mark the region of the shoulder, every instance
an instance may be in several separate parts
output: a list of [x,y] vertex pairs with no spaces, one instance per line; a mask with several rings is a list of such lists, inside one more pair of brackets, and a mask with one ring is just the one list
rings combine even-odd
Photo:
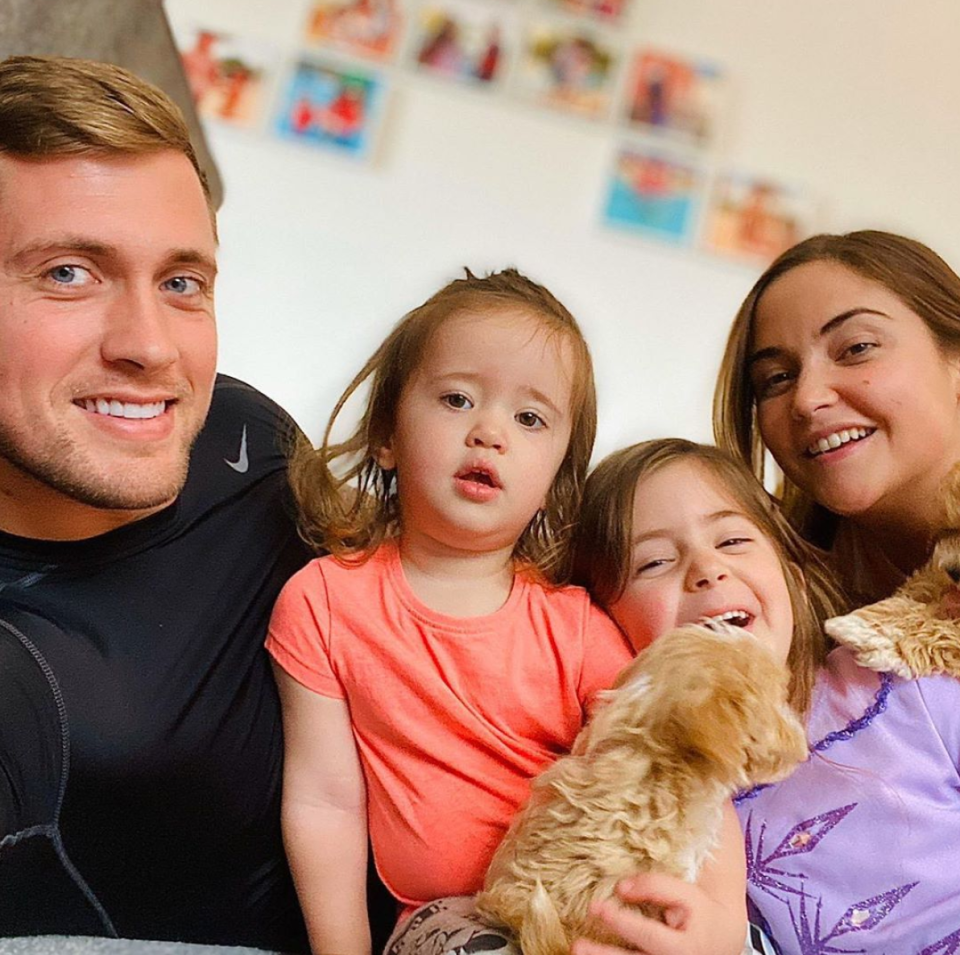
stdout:
[[250,456],[251,450],[268,458],[276,456],[284,458],[299,430],[293,420],[279,405],[247,383],[225,375],[218,374],[207,419],[197,441],[196,452],[203,453],[208,446],[216,445],[215,453],[234,461],[241,457],[241,445],[244,433],[247,440],[247,456],[252,465],[256,458]]
[[237,499],[272,475],[275,479],[275,492],[286,494],[286,463],[298,431],[293,421],[277,404],[249,385],[224,375],[218,375],[209,413],[192,449],[187,480],[180,500],[189,513],[204,512],[225,499]]

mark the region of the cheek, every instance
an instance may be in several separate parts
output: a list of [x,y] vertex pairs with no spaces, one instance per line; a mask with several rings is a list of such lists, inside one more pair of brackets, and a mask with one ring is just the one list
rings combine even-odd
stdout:
[[628,590],[610,609],[611,615],[625,633],[634,649],[639,652],[670,629],[675,623],[675,614],[669,601],[661,595],[650,593],[639,594]]

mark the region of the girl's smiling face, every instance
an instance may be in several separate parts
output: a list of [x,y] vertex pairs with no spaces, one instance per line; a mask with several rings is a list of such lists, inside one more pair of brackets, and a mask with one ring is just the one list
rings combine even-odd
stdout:
[[679,460],[666,465],[639,480],[634,495],[632,521],[632,545],[630,574],[624,592],[607,608],[638,651],[672,628],[706,618],[721,619],[750,630],[769,647],[779,661],[785,662],[791,645],[794,619],[784,566],[774,545],[705,466],[695,461]]

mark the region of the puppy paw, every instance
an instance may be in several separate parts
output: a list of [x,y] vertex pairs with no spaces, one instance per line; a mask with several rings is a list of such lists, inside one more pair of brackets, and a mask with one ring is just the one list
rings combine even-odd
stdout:
[[860,665],[873,670],[892,673],[909,680],[916,676],[902,656],[896,639],[869,624],[855,612],[840,617],[836,617],[826,621],[824,625],[825,631],[839,643],[849,647],[855,651],[855,658]]

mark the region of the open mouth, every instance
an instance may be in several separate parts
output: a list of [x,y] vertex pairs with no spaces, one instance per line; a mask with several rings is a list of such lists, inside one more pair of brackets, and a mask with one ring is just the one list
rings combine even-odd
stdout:
[[743,609],[734,609],[715,615],[703,618],[712,622],[725,624],[741,628],[748,628],[755,618],[754,615]]
[[173,402],[165,400],[141,403],[129,402],[123,402],[113,399],[96,398],[98,399],[80,399],[73,402],[88,412],[100,415],[133,420],[145,420],[160,417]]
[[455,476],[458,481],[498,490],[501,486],[497,475],[493,470],[478,466],[470,466],[458,472]]
[[828,453],[853,442],[858,442],[872,435],[877,429],[858,427],[857,428],[843,429],[820,439],[810,445],[806,450],[805,455],[811,459]]

